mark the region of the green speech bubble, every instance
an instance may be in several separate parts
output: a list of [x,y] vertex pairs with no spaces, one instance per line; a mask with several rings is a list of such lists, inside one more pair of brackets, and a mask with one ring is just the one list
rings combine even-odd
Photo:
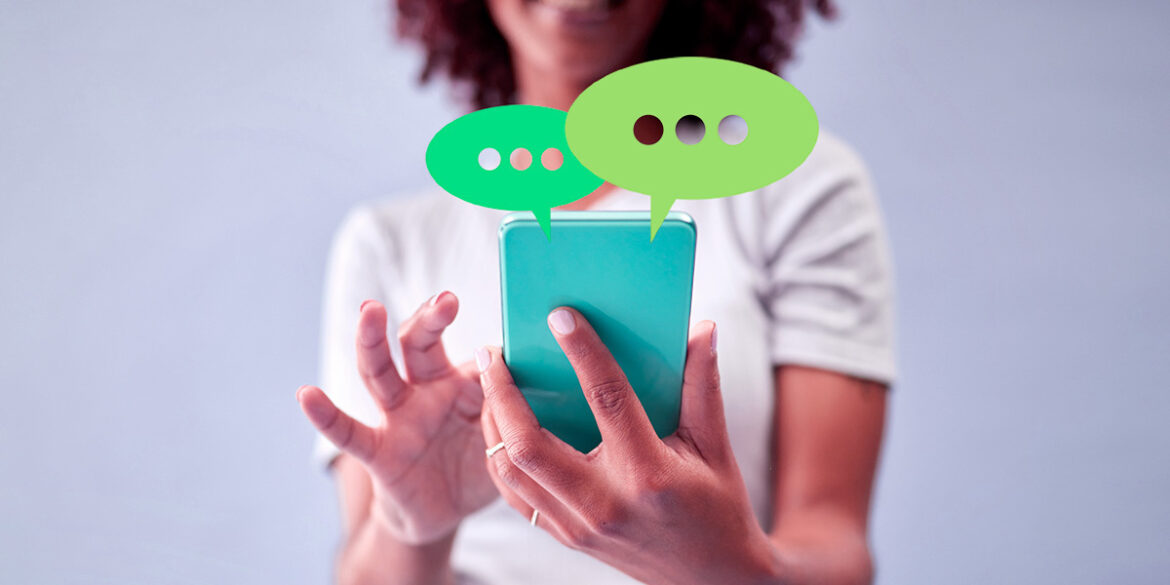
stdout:
[[[704,199],[728,196],[755,190],[782,178],[801,165],[814,147],[820,127],[813,107],[799,90],[772,72],[737,62],[703,57],[680,57],[645,62],[615,71],[589,86],[575,101],[568,112],[565,132],[572,152],[590,171],[621,187],[651,196],[651,239],[676,199]],[[683,137],[695,138],[694,125],[688,135],[685,124],[697,117],[705,131],[695,144],[684,143],[676,126],[683,121]],[[652,119],[644,120],[650,131],[640,133],[646,144],[635,137],[634,124],[644,116],[656,117],[661,137],[652,142],[655,126]],[[732,131],[735,121],[726,122],[722,133],[719,125],[729,116],[738,116],[746,125],[746,136]]]
[[[432,177],[447,192],[467,202],[486,207],[505,210],[532,210],[547,237],[551,239],[550,208],[573,202],[595,190],[603,182],[576,159],[568,147],[564,133],[566,113],[557,109],[528,105],[510,105],[482,109],[465,115],[447,124],[434,135],[426,150],[426,165]],[[512,164],[512,154],[519,149],[528,151],[530,164],[521,170]],[[562,157],[561,165],[545,164],[550,159],[544,153],[554,148]]]

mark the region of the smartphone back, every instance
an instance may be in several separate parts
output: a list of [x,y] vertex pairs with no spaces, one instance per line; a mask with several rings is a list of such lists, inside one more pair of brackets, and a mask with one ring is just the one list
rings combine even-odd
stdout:
[[651,242],[648,212],[604,211],[552,212],[552,237],[548,239],[530,212],[518,212],[504,217],[499,230],[504,359],[542,426],[582,452],[588,452],[602,440],[575,373],[547,326],[547,314],[560,305],[576,308],[589,320],[628,378],[660,438],[677,429],[690,314],[696,232],[693,220],[686,213],[671,212]]

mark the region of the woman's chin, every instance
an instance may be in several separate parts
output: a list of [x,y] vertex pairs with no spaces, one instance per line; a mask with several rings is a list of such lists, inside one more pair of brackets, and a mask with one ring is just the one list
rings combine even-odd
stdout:
[[488,5],[497,24],[507,40],[515,57],[540,68],[550,68],[574,78],[592,81],[634,60],[659,20],[665,0],[489,0]]

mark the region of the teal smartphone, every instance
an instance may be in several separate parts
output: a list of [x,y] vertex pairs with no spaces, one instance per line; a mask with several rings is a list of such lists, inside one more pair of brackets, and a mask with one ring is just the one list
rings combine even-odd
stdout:
[[553,211],[549,239],[530,212],[511,213],[502,220],[499,230],[504,361],[542,426],[583,453],[599,445],[601,436],[575,373],[547,326],[547,315],[558,306],[570,306],[584,315],[622,368],[660,438],[677,430],[690,315],[696,236],[694,220],[685,213],[671,211],[651,242],[648,212],[622,211]]

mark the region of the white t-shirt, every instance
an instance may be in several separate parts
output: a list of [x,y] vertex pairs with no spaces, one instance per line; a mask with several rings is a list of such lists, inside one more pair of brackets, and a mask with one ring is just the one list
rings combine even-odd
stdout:
[[[727,198],[677,201],[673,208],[693,216],[698,231],[691,319],[716,321],[719,329],[721,381],[731,442],[759,521],[767,529],[770,513],[770,439],[774,398],[773,365],[798,363],[889,383],[894,376],[892,274],[883,224],[868,174],[858,157],[841,141],[823,133],[808,160],[788,177],[760,190]],[[378,299],[388,308],[390,335],[416,308],[437,292],[450,289],[460,300],[459,315],[443,337],[447,352],[455,364],[471,359],[477,346],[502,343],[497,236],[498,224],[506,212],[477,207],[438,191],[426,195],[360,206],[350,212],[336,234],[328,266],[323,312],[320,384],[338,406],[371,426],[381,417],[357,374],[354,342],[358,307],[364,299]],[[462,582],[489,585],[519,584],[600,585],[633,584],[631,579],[593,558],[565,547],[499,500],[462,522],[451,559]],[[648,210],[649,198],[620,189],[599,202],[595,209]],[[323,465],[338,452],[322,437],[316,453]]]

